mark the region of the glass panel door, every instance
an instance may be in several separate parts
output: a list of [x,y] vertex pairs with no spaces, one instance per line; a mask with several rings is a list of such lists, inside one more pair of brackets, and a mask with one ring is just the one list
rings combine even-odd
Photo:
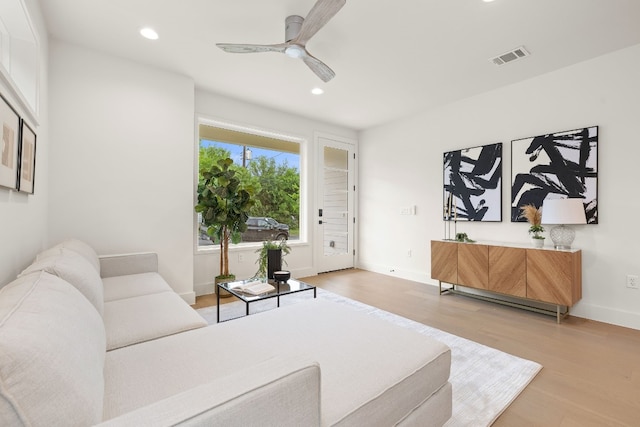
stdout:
[[319,272],[324,272],[354,267],[353,227],[354,222],[353,203],[354,199],[353,154],[354,150],[353,145],[320,137],[321,148],[321,175],[319,196],[318,223],[320,228],[321,260],[319,260]]

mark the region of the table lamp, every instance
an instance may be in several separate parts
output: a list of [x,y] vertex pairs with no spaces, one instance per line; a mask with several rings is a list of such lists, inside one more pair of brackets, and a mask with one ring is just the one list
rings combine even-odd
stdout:
[[571,245],[575,237],[575,231],[565,225],[570,224],[586,224],[586,218],[584,205],[582,199],[569,198],[563,199],[544,199],[542,209],[542,224],[558,224],[550,230],[550,236],[554,244],[555,249],[571,249]]

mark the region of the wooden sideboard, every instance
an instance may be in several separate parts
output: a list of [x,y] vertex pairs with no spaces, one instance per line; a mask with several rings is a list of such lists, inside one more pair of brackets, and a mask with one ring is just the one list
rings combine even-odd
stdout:
[[[558,250],[547,248],[530,248],[516,245],[500,244],[468,243],[432,240],[431,245],[431,278],[439,281],[441,295],[446,292],[465,293],[455,287],[460,286],[494,293],[519,299],[539,302],[556,306],[555,314],[558,322],[582,296],[581,250]],[[554,313],[547,310],[528,305],[501,300],[495,301],[547,313]],[[470,295],[488,299],[483,293]],[[443,288],[442,282],[453,285],[449,288]],[[562,307],[566,308],[564,312],[560,312]]]

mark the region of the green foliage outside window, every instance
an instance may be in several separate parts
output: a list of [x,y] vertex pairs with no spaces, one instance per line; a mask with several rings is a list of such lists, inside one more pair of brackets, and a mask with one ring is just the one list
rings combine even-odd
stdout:
[[[299,171],[294,167],[289,166],[286,161],[278,165],[274,159],[264,156],[256,156],[244,167],[240,164],[233,164],[228,168],[235,171],[243,186],[254,188],[253,203],[248,216],[270,217],[279,222],[289,225],[291,235],[298,235],[299,225],[300,195],[300,178]],[[208,170],[220,160],[231,157],[231,153],[222,147],[214,146],[200,146],[199,153],[199,182],[203,181],[203,172]]]
[[[287,163],[278,166],[274,159],[261,156],[249,162],[248,169],[252,178],[257,179],[257,185],[260,189],[255,195],[255,203],[251,212],[251,216],[266,216],[271,217],[282,223],[289,224],[291,228],[297,228],[300,201],[299,196],[299,172],[294,168],[289,167]],[[297,224],[291,224],[293,219]]]

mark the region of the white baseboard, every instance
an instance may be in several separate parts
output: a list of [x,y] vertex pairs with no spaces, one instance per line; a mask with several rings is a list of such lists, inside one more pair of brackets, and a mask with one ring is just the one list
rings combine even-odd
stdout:
[[195,304],[196,294],[195,292],[186,292],[188,293],[184,293],[178,294],[190,305],[191,305]]
[[312,268],[308,267],[309,268],[303,268],[294,270],[290,270],[293,278],[298,278],[316,276],[318,271]]
[[199,296],[213,294],[215,293],[215,283],[208,283],[204,284],[194,285],[194,292],[196,296]]
[[582,302],[578,302],[571,310],[571,314],[579,317],[592,320],[616,325],[633,329],[640,330],[640,313],[630,312],[622,310],[590,304]]
[[424,271],[419,271],[403,270],[382,265],[359,262],[358,264],[358,268],[365,270],[390,276],[427,284],[433,285],[433,282]]

